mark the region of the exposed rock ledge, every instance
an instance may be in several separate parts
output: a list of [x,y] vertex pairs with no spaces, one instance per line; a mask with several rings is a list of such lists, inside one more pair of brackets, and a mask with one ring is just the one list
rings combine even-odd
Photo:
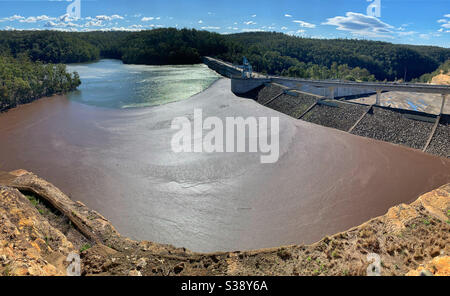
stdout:
[[342,233],[327,237],[312,245],[289,246],[246,252],[231,252],[208,254],[193,253],[185,249],[145,241],[139,242],[122,237],[107,220],[98,213],[89,209],[81,203],[73,201],[56,187],[31,173],[22,170],[9,173],[0,173],[0,275],[66,275],[66,256],[72,252],[81,252],[82,275],[365,275],[369,263],[366,256],[370,253],[377,253],[381,258],[381,275],[418,275],[423,274],[450,275],[449,237],[450,227],[450,183],[420,197],[410,205],[402,204],[392,208],[386,214]]

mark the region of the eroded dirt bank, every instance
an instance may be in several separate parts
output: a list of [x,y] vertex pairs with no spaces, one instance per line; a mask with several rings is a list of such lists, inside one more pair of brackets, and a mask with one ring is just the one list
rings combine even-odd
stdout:
[[369,262],[366,255],[376,252],[381,258],[381,275],[417,275],[421,274],[450,275],[450,184],[423,195],[410,205],[404,204],[393,207],[384,215],[344,232],[323,239],[313,245],[299,245],[252,251],[202,254],[166,245],[142,241],[134,241],[121,236],[107,220],[98,213],[89,209],[81,203],[73,201],[53,185],[26,171],[17,171],[9,173],[0,173],[0,275],[65,275],[67,264],[65,260],[70,252],[81,253],[83,275],[147,275],[151,276],[176,275],[366,275]]

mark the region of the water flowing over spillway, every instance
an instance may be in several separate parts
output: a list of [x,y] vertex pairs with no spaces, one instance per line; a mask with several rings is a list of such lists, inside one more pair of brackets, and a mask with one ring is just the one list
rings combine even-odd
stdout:
[[[348,229],[385,212],[391,206],[415,200],[418,196],[450,181],[450,160],[423,153],[419,151],[349,134],[295,119],[260,105],[252,100],[237,97],[230,92],[230,79],[219,79],[209,88],[189,99],[150,108],[124,108],[131,102],[92,104],[117,108],[102,108],[78,103],[84,99],[58,97],[40,100],[20,107],[0,116],[0,170],[8,171],[21,168],[32,171],[54,184],[75,200],[79,200],[102,214],[112,222],[123,235],[138,239],[171,244],[197,251],[243,250],[313,242],[324,236]],[[191,116],[196,108],[203,109],[203,116],[231,117],[247,117],[276,116],[280,118],[280,160],[273,164],[261,164],[259,155],[248,153],[175,153],[171,150],[170,141],[175,131],[171,130],[172,119],[179,116]],[[108,87],[105,83],[102,97],[99,89],[91,95],[88,89],[81,89],[84,98],[96,100],[116,95],[110,90],[116,82],[111,81]]]

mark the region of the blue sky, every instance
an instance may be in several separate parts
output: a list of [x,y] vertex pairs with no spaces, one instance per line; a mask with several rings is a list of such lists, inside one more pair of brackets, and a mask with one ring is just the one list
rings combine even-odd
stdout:
[[[27,29],[79,31],[102,30],[139,30],[163,27],[192,28],[207,30],[224,34],[251,31],[276,31],[298,36],[318,38],[356,38],[378,40],[400,43],[436,45],[450,48],[450,0],[270,0],[247,1],[237,0],[217,1],[205,0],[81,0],[81,18],[66,15],[66,7],[74,1],[62,0],[0,0],[0,30]],[[367,7],[377,1],[381,2],[380,16],[372,15],[376,10],[367,11]]]

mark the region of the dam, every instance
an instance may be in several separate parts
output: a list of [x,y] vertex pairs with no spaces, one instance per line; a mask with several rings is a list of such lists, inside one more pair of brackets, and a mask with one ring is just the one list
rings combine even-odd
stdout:
[[[81,202],[110,220],[121,234],[130,238],[155,242],[207,252],[256,249],[315,242],[325,236],[349,229],[375,217],[385,214],[389,207],[402,203],[409,203],[424,193],[450,182],[450,160],[406,147],[355,135],[369,132],[355,127],[352,133],[347,132],[362,115],[360,109],[345,101],[318,100],[320,96],[285,89],[274,83],[261,86],[249,94],[258,100],[252,100],[232,93],[232,79],[221,77],[203,91],[186,99],[150,107],[130,108],[107,108],[103,105],[84,104],[81,99],[62,96],[42,99],[14,109],[0,115],[0,171],[26,169],[44,178],[65,192],[72,200]],[[193,119],[194,109],[202,109],[205,117],[215,116],[225,121],[226,117],[278,117],[280,122],[279,136],[280,156],[278,162],[271,164],[261,164],[259,155],[250,153],[174,153],[170,146],[173,133],[171,123],[174,118],[184,116]],[[83,90],[85,97],[102,98],[87,83]],[[336,111],[332,104],[339,104],[342,116],[326,117],[321,115]],[[315,101],[319,101],[314,112],[309,111],[303,116],[306,120],[297,120]],[[108,78],[102,78],[101,87],[110,90]],[[137,72],[134,67],[120,67],[121,71]],[[407,141],[422,146],[423,136],[416,141]],[[105,101],[110,97],[107,91],[102,93]],[[442,151],[438,142],[436,151]],[[283,95],[273,100],[282,91]]]
[[[240,96],[251,97],[263,105],[286,114],[292,117],[357,135],[402,145],[445,157],[450,157],[450,128],[449,124],[450,114],[450,104],[446,104],[450,91],[450,86],[406,83],[389,83],[355,82],[331,80],[323,81],[274,76],[264,76],[257,73],[252,73],[251,77],[243,77],[241,68],[214,58],[204,57],[204,63],[217,72],[231,79],[232,92]],[[413,110],[382,106],[380,101],[382,94],[388,92],[435,94],[440,96],[433,101],[437,108],[436,114]],[[368,105],[349,101],[349,99],[369,96],[375,93],[375,103]]]

